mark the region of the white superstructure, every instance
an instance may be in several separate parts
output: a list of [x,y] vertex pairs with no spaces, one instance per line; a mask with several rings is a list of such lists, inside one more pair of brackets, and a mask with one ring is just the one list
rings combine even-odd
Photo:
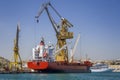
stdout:
[[33,53],[32,54],[33,60],[46,60],[53,59],[53,52],[54,48],[53,44],[49,43],[50,44],[46,45],[45,46],[44,39],[42,38],[39,44],[34,48],[32,50]]

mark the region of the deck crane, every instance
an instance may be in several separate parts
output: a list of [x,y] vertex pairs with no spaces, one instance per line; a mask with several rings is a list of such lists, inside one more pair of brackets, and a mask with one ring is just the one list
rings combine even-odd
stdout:
[[71,57],[69,61],[70,63],[73,62],[73,57],[75,53],[77,46],[78,43],[80,38],[80,34],[78,34],[78,36],[75,42],[73,49],[71,51]]
[[19,37],[20,27],[21,26],[17,25],[16,37],[14,41],[14,50],[13,48],[14,54],[14,62],[10,62],[10,70],[13,70],[13,66],[15,71],[19,71],[22,70],[22,62],[19,52],[19,45],[18,47]]
[[[41,7],[39,12],[38,12],[37,16],[34,17],[38,20],[36,21],[39,22],[39,19],[38,19],[43,12],[44,11],[46,11],[49,19],[50,19],[50,21],[56,33],[57,40],[57,44],[56,49],[57,50],[61,48],[65,45],[66,45],[66,40],[66,39],[70,39],[73,38],[73,32],[69,32],[68,29],[73,26],[69,21],[61,16],[51,4],[49,1],[48,3],[46,3],[42,4],[42,7]],[[58,61],[68,61],[68,50],[67,45],[66,48],[65,48],[60,51],[59,52],[55,57],[55,60]],[[61,21],[61,24],[59,25],[56,23],[50,13],[48,8],[51,7],[59,17]]]

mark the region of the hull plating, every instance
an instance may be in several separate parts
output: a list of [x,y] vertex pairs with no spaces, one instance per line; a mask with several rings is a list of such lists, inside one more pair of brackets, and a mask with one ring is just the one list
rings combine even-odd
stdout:
[[89,66],[83,64],[75,63],[62,63],[52,62],[48,62],[48,67],[47,68],[42,70],[40,69],[36,70],[39,72],[46,73],[86,73],[91,72]]
[[27,62],[27,65],[29,69],[38,70],[43,70],[47,68],[48,66],[48,62],[42,62],[38,61],[40,62],[36,61],[29,61],[31,62]]

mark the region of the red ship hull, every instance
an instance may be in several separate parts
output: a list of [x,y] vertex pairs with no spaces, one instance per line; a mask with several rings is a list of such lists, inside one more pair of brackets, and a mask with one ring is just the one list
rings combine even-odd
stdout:
[[86,73],[91,72],[90,69],[90,67],[84,64],[76,63],[67,63],[61,62],[63,63],[59,62],[49,62],[48,64],[48,68],[44,70],[43,71],[43,72],[50,73]]
[[48,68],[48,62],[42,61],[30,61],[26,63],[28,64],[27,65],[29,69],[38,70],[43,70]]
[[84,64],[76,63],[72,63],[58,62],[46,62],[42,61],[38,62],[31,62],[33,61],[27,63],[28,67],[29,68],[34,70],[38,72],[45,73],[85,73],[92,72],[90,70],[90,66]]

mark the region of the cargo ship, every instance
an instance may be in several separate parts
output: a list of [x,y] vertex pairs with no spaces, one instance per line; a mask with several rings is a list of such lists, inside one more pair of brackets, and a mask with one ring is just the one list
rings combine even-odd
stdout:
[[[73,49],[70,51],[68,51],[68,44],[67,39],[72,39],[73,37],[73,32],[69,32],[69,28],[73,27],[73,25],[66,19],[59,14],[56,9],[52,6],[50,2],[46,3],[44,3],[41,8],[40,11],[39,11],[37,16],[34,17],[38,20],[36,21],[39,22],[38,18],[39,18],[43,11],[46,11],[49,19],[56,34],[57,41],[55,49],[52,45],[46,45],[43,38],[42,39],[40,42],[40,44],[34,48],[33,49],[33,58],[31,62],[30,60],[27,64],[29,69],[30,69],[37,72],[52,73],[62,73],[60,72],[69,73],[91,72],[90,68],[91,64],[89,61],[82,62],[76,63],[78,62],[74,62],[73,58],[76,48],[77,43],[78,45],[78,40],[77,38],[76,42]],[[56,23],[49,11],[49,7],[51,7],[51,9],[53,9],[60,19],[60,22],[58,23]],[[71,54],[70,58],[69,55],[69,54]],[[49,33],[48,35],[50,35]],[[78,39],[79,37],[80,37],[79,35]]]
[[88,61],[84,61],[84,63],[78,63],[72,62],[70,63],[66,61],[55,61],[54,56],[54,46],[50,43],[47,45],[45,45],[43,37],[40,42],[40,44],[38,44],[34,49],[33,47],[33,51],[32,60],[27,62],[27,65],[30,70],[31,68],[31,71],[45,73],[82,73],[91,72],[90,69],[91,63]]

